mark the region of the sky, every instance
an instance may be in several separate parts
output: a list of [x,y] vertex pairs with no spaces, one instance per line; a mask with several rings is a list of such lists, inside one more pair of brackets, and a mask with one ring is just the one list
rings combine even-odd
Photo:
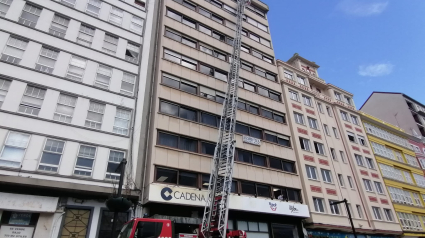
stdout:
[[326,81],[354,94],[354,100],[358,110],[373,91],[394,92],[401,92],[425,104],[425,0],[263,0],[269,7],[268,19],[276,58],[281,60],[286,61],[295,53],[319,65],[318,76]]

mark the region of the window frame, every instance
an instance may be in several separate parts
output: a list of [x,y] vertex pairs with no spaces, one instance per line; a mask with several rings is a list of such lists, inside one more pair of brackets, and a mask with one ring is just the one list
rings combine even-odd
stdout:
[[[89,177],[93,177],[94,168],[97,155],[98,151],[98,147],[90,145],[84,144],[79,144],[79,148],[77,153],[73,169],[73,176]],[[89,169],[81,168],[77,168],[78,158],[80,157],[79,153],[80,155],[81,148],[82,146],[91,147],[91,148],[95,148],[95,152],[93,158],[86,157],[82,156],[81,157],[88,159],[92,159],[93,161],[92,166],[90,171],[85,171]],[[90,172],[90,176],[78,174],[75,174],[76,169],[80,170],[84,172]]]
[[330,170],[321,168],[322,181],[325,183],[332,184],[333,184],[332,174]]
[[[307,176],[308,179],[311,180],[319,181],[319,177],[317,172],[317,168],[315,166],[307,165],[307,164],[305,165]],[[310,171],[314,171],[314,175],[316,176],[313,176],[313,173]]]
[[[24,159],[25,158],[28,146],[29,146],[32,135],[27,133],[23,133],[16,131],[9,130],[2,146],[2,148],[0,154],[0,161],[13,162],[17,163],[17,161],[8,160],[4,159],[3,154],[5,150],[6,146],[23,150],[22,157],[19,162],[18,166],[5,166],[8,167],[13,167],[18,168],[21,166]],[[8,145],[7,143],[11,133],[13,133],[23,135],[28,137],[26,138],[28,138],[25,146],[14,145],[10,144]]]

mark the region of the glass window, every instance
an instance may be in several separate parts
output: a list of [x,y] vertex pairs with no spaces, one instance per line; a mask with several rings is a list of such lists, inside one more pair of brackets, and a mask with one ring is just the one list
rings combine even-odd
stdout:
[[12,82],[7,80],[1,79],[0,80],[0,109],[2,105],[6,95],[9,89],[11,83]]
[[318,212],[324,213],[324,209],[323,200],[322,198],[315,198],[314,196],[313,200],[315,211]]
[[59,16],[55,14],[49,30],[49,33],[56,36],[63,38],[64,38],[65,35],[68,27],[69,21],[69,19]]
[[196,140],[188,138],[182,137],[180,137],[179,142],[179,149],[195,152],[199,151],[198,150],[198,142]]
[[103,51],[110,54],[116,54],[118,43],[119,38],[108,34],[105,34],[104,40],[102,48]]
[[201,121],[202,123],[216,127],[218,127],[218,120],[217,116],[210,114],[202,112],[201,113]]
[[131,111],[129,110],[121,109],[117,108],[114,124],[113,128],[113,132],[119,134],[124,135],[128,135],[129,133],[130,121],[131,115]]
[[1,60],[9,62],[15,64],[19,64],[26,49],[28,42],[17,38],[11,37],[10,37],[3,52],[1,56]]
[[60,93],[59,97],[55,113],[53,119],[59,121],[68,123],[72,123],[71,122],[77,99],[77,98],[72,96],[61,94]]
[[182,23],[192,28],[196,28],[196,22],[188,18],[183,16],[183,18]]
[[96,153],[96,147],[87,146],[83,145],[80,145],[79,151],[74,171],[74,175],[87,176],[91,176]]
[[71,59],[66,76],[67,78],[78,81],[81,81],[83,77],[85,70],[87,62],[87,60],[76,56],[72,56]]
[[324,145],[320,143],[316,142],[314,142],[314,145],[316,153],[323,155],[327,154],[325,152],[325,150]]
[[180,42],[182,38],[179,34],[172,31],[168,29],[165,32],[165,36],[169,37],[170,38]]
[[259,114],[259,110],[258,107],[251,105],[249,105],[249,112],[254,113],[252,114],[257,114],[258,115]]
[[95,86],[107,89],[109,88],[110,81],[112,74],[112,68],[103,65],[99,65],[96,76],[94,84]]
[[180,23],[182,20],[182,16],[179,14],[169,10],[167,10],[167,16],[168,16],[174,19],[175,20],[179,21]]
[[34,28],[37,23],[38,20],[41,13],[42,9],[34,6],[27,3],[28,4],[25,4],[24,8],[18,21],[20,23],[28,26]]
[[117,182],[120,178],[120,172],[122,172],[118,170],[119,166],[125,155],[125,153],[121,151],[118,151],[110,150],[108,161],[107,169],[105,177],[106,179],[117,180]]
[[5,17],[6,14],[13,0],[3,0],[1,1],[0,2],[0,15],[1,17]]
[[139,58],[139,55],[140,47],[134,44],[128,42],[125,55],[125,59],[128,61],[133,63],[137,63]]
[[372,207],[375,219],[378,220],[382,220],[381,211],[382,210],[378,207]]
[[212,30],[211,30],[208,28],[201,25],[199,25],[199,31],[200,31],[208,35],[211,35],[212,34]]
[[241,185],[242,193],[246,194],[255,195],[256,195],[256,187],[254,183],[246,182],[241,182]]
[[196,41],[189,39],[185,37],[183,37],[181,42],[184,44],[189,46],[193,48],[196,48],[197,43],[196,42]]
[[50,49],[42,46],[38,60],[36,64],[35,69],[46,73],[52,73],[58,56],[59,52],[55,50]]
[[237,150],[238,160],[239,161],[248,163],[252,163],[251,159],[252,155],[250,152],[245,151],[241,150]]
[[214,153],[216,145],[211,143],[203,142],[201,143],[202,151],[203,154],[214,155]]
[[29,142],[30,136],[30,135],[17,132],[14,132],[10,131],[6,139],[5,143],[1,152],[0,161],[0,166],[13,167],[19,168],[24,157],[25,152]]
[[159,134],[158,132],[158,144],[161,145],[177,148],[178,146],[178,136],[173,135],[160,132]]
[[201,72],[208,75],[213,76],[214,74],[214,70],[210,67],[200,64],[200,72]]
[[332,179],[331,172],[330,170],[322,169],[321,168],[322,178],[325,183],[332,183]]
[[185,172],[179,172],[179,185],[194,187],[197,187],[197,174],[193,173]]
[[[257,196],[264,197],[270,197],[270,187],[265,185],[257,185]],[[258,228],[257,229],[258,231]]]
[[95,129],[101,129],[102,122],[106,104],[104,104],[93,102],[91,100],[85,123],[85,126],[88,127]]
[[373,192],[372,184],[370,180],[367,179],[363,179],[364,184],[366,191]]
[[179,116],[182,118],[187,119],[193,121],[198,121],[197,116],[197,111],[186,108],[180,107]]
[[143,25],[144,21],[143,19],[136,16],[132,16],[130,27],[130,30],[137,33],[142,34],[143,30]]
[[307,165],[306,164],[306,168],[307,176],[309,179],[318,180],[317,172],[316,167],[311,166]]
[[167,169],[157,168],[156,171],[156,181],[159,182],[163,182],[168,183],[177,184],[177,173],[179,173],[175,170],[171,170]]
[[256,165],[265,167],[266,165],[266,157],[254,154],[253,153],[252,161],[253,159],[253,164]]
[[332,214],[340,215],[341,214],[340,211],[339,204],[333,205],[331,205],[335,202],[336,202],[338,201],[330,200],[329,201],[330,209]]
[[102,1],[98,0],[88,0],[87,9],[86,7],[86,12],[94,16],[98,17],[101,7],[101,5]]
[[55,140],[51,139],[47,139],[45,143],[44,147],[40,161],[38,168],[38,170],[40,170],[52,172],[57,172],[63,151],[65,142],[63,141]]
[[311,151],[310,146],[310,141],[307,139],[301,138],[301,137],[299,138],[301,149],[308,151]]
[[24,113],[36,116],[38,116],[40,110],[47,90],[27,85],[26,89],[22,98],[18,111]]
[[209,18],[211,18],[211,12],[203,8],[199,7],[199,8],[198,12],[203,15]]
[[82,24],[81,24],[76,41],[77,41],[77,43],[90,47],[92,43],[94,35],[95,29],[86,25]]
[[120,9],[115,7],[111,7],[111,9],[109,17],[109,22],[110,22],[116,25],[121,26],[122,24],[123,17],[124,13],[124,11]]

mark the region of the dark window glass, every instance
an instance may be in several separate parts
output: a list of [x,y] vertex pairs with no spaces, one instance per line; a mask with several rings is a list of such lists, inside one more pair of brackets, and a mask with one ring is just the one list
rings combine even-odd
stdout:
[[215,69],[214,77],[221,80],[226,81],[227,81],[227,73],[216,70]]
[[202,188],[208,189],[210,177],[210,175],[204,174],[202,176]]
[[182,137],[180,137],[179,144],[179,149],[195,152],[197,152],[197,148],[198,144],[196,140],[191,139]]
[[266,197],[270,197],[270,188],[269,186],[261,185],[257,185],[257,196]]
[[214,31],[213,32],[212,36],[217,39],[221,41],[224,41],[225,40],[225,36],[223,36],[223,35],[218,33]]
[[277,169],[282,170],[282,163],[280,162],[283,162],[279,159],[273,158],[269,158],[270,167],[273,168]]
[[216,51],[214,51],[214,56],[225,61],[226,61],[226,55]]
[[286,146],[290,147],[290,143],[289,139],[284,139],[279,137],[278,140],[278,144],[285,146]]
[[193,4],[187,1],[183,1],[183,5],[189,8],[194,11],[196,10],[196,5]]
[[224,97],[217,95],[216,96],[216,101],[220,103],[223,103],[224,101]]
[[259,113],[258,107],[256,107],[251,105],[250,104],[249,109],[250,112],[258,115]]
[[237,181],[232,181],[231,191],[232,193],[236,193],[237,191]]
[[263,166],[265,167],[266,165],[266,158],[263,156],[258,155],[254,154],[253,155],[253,163],[254,165]]
[[211,35],[211,33],[212,31],[208,28],[201,25],[199,25],[199,30],[204,33],[210,35]]
[[280,122],[285,123],[285,118],[284,117],[280,115],[274,114],[273,117],[273,119]]
[[276,143],[278,142],[277,137],[276,135],[273,135],[265,133],[265,140]]
[[164,75],[163,78],[163,83],[167,85],[175,88],[179,88],[180,83],[179,82]]
[[182,23],[188,25],[189,27],[196,28],[196,22],[195,22],[192,20],[185,17],[183,17],[183,19]]
[[180,172],[179,175],[179,185],[191,186],[192,187],[197,187],[197,174],[193,173],[185,172]]
[[253,55],[259,58],[262,58],[262,54],[254,50],[252,50],[252,55]]
[[257,68],[255,68],[255,74],[256,74],[260,76],[265,77],[266,73],[262,70]]
[[161,102],[160,106],[160,110],[161,112],[176,116],[178,116],[179,107],[176,105],[165,102]]
[[262,139],[262,131],[257,129],[251,128],[250,129],[250,136],[260,139]]
[[250,84],[245,82],[244,84],[243,82],[243,85],[245,89],[250,91],[255,92],[255,85]]
[[178,147],[178,137],[173,135],[163,133],[159,133],[159,138],[158,143],[161,145],[168,146],[176,148]]
[[160,168],[158,168],[156,172],[156,180],[157,182],[161,182],[172,183],[177,184],[177,171],[173,170],[164,169]]
[[243,102],[238,101],[238,108],[244,110],[246,110],[246,104]]
[[196,111],[185,108],[182,108],[181,106],[180,111],[180,115],[178,115],[182,118],[194,121],[198,121],[197,117],[197,113]]
[[242,134],[247,135],[249,135],[249,127],[238,123],[236,123],[236,126],[235,131]]
[[243,30],[241,31],[242,35],[247,36],[248,36],[248,35],[247,31]]
[[250,152],[238,150],[238,161],[249,163],[253,163],[251,161],[251,154]]
[[191,85],[181,82],[180,89],[187,92],[194,94],[198,93],[197,92],[197,90],[196,86]]
[[233,45],[234,40],[231,38],[227,37],[226,40],[227,44]]
[[269,91],[268,90],[261,87],[258,87],[258,93],[264,96],[269,97]]
[[254,183],[242,182],[241,183],[242,193],[247,194],[255,195],[256,194],[256,190],[255,185]]
[[167,16],[168,16],[176,20],[181,22],[182,18],[181,15],[168,10],[167,12]]
[[289,172],[295,172],[295,167],[294,163],[285,161],[282,161],[283,166],[283,170]]
[[193,48],[196,48],[196,42],[188,39],[187,38],[183,38],[182,41],[182,43],[187,45]]
[[268,73],[266,73],[266,78],[270,79],[268,80],[276,81],[276,76]]
[[166,30],[165,35],[170,38],[180,42],[181,40],[181,36],[177,34]]
[[269,63],[273,64],[273,60],[267,57],[264,57],[263,55],[263,60]]
[[274,100],[279,101],[280,101],[280,94],[276,94],[271,92],[270,93],[269,97]]
[[209,1],[212,2],[210,3],[220,8],[222,8],[222,4],[220,2],[213,0]]
[[214,74],[214,73],[213,69],[207,66],[201,64],[200,67],[200,72],[204,73],[205,74],[213,76]]
[[199,13],[209,18],[211,17],[211,13],[208,11],[202,8],[199,8]]
[[201,121],[202,123],[216,127],[217,127],[218,123],[217,116],[211,115],[212,114],[203,113],[202,111],[201,116]]
[[249,47],[241,46],[241,50],[247,52],[245,53],[250,53]]
[[243,62],[241,65],[241,68],[249,71],[252,72],[252,66],[244,64]]
[[202,142],[202,152],[203,154],[214,155],[215,147],[217,145],[205,142]]
[[287,188],[288,198],[288,200],[292,201],[296,201],[299,202],[300,200],[300,195],[298,190]]
[[275,198],[281,200],[286,200],[286,190],[283,188],[278,188],[274,187],[273,190],[274,199]]
[[270,111],[263,109],[262,110],[262,115],[268,118],[273,119],[273,113]]
[[211,18],[213,20],[221,24],[223,24],[223,19],[222,18],[218,16],[213,14]]

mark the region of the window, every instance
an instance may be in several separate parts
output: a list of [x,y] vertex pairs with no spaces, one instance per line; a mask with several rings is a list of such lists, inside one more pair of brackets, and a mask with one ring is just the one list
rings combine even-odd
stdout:
[[354,124],[359,125],[360,125],[357,117],[358,116],[350,115],[351,116],[351,120]]
[[130,28],[130,30],[134,31],[134,32],[142,34],[143,30],[143,25],[144,21],[143,19],[136,16],[132,16]]
[[322,178],[325,183],[332,183],[332,179],[331,172],[330,170],[322,169],[321,168]]
[[334,148],[330,148],[331,154],[332,159],[336,161],[338,160],[336,153]]
[[383,211],[384,209],[384,213],[387,221],[394,221],[392,213],[393,212],[389,209],[385,209],[384,207]]
[[412,192],[413,198],[414,196],[415,205],[421,207],[423,207],[422,202],[418,193]]
[[123,77],[121,84],[121,88],[120,92],[127,95],[131,96],[134,94],[134,90],[136,81],[136,75],[124,72]]
[[5,47],[2,55],[1,56],[1,60],[9,62],[15,64],[19,64],[26,49],[28,42],[17,38],[11,37],[10,37]]
[[352,99],[346,96],[344,96],[344,99],[345,103],[350,104],[348,105],[352,105],[351,100]]
[[324,132],[325,130],[326,135],[330,136],[329,127],[325,124],[323,124]]
[[265,135],[264,138],[265,140],[270,142],[277,143],[277,144],[289,147],[291,146],[290,143],[290,138],[286,136],[282,135],[267,131],[265,131],[264,134]]
[[6,95],[10,86],[11,82],[12,81],[4,80],[5,79],[0,79],[0,107],[1,107],[4,101]]
[[375,219],[378,220],[382,220],[381,211],[382,210],[378,207],[372,207]]
[[328,106],[326,106],[326,110],[328,114],[328,116],[332,117],[332,111],[330,107]]
[[348,114],[346,112],[342,111],[340,111],[341,115],[341,118],[345,121],[349,121],[348,116]]
[[[364,126],[367,132],[374,135],[378,137],[397,144],[407,148],[410,148],[410,143],[404,138],[398,136],[382,129],[367,123],[364,123]],[[418,147],[417,152],[419,152],[420,151]]]
[[38,60],[36,64],[35,69],[47,73],[52,73],[58,56],[59,52],[55,50],[52,50],[48,48],[42,46]]
[[119,134],[124,135],[128,135],[129,131],[130,124],[131,112],[130,110],[121,109],[117,108],[114,124],[113,128],[113,132]]
[[372,184],[370,180],[367,179],[363,179],[364,184],[366,191],[373,192]]
[[307,96],[303,95],[302,95],[305,106],[306,105],[311,107],[312,105],[311,98]]
[[342,174],[338,174],[338,177],[339,183],[341,187],[345,187],[344,178],[343,180],[343,175]]
[[202,112],[201,113],[201,123],[215,127],[218,127],[220,118],[214,115]]
[[317,103],[317,105],[319,112],[323,114],[324,113],[322,104],[321,103]]
[[354,186],[353,181],[351,176],[347,176],[347,177],[349,184],[350,188],[353,189],[354,189]]
[[372,159],[370,158],[365,157],[368,167],[368,168],[372,169],[376,169],[374,163]]
[[379,194],[384,194],[384,191],[381,183],[379,182],[374,181],[375,186],[376,190]]
[[363,158],[361,155],[355,154],[356,161],[359,166],[365,167],[364,163]]
[[5,17],[6,14],[13,0],[0,0],[0,17]]
[[331,205],[336,202],[338,201],[333,200],[329,200],[330,209],[332,214],[338,215],[342,214],[340,213],[340,209],[339,204]]
[[61,0],[61,2],[66,4],[67,5],[72,6],[70,7],[74,7],[75,3],[76,0]]
[[355,134],[347,131],[347,135],[349,140],[350,141],[354,143],[358,143],[356,141]]
[[364,137],[359,135],[357,135],[358,140],[361,145],[366,146],[366,142]]
[[210,155],[214,155],[216,144],[205,142],[201,142],[201,153]]
[[198,121],[198,115],[197,111],[186,107],[182,107],[178,105],[162,101],[160,104],[160,111],[167,114],[179,117],[185,119],[193,121]]
[[289,71],[285,70],[284,69],[284,74],[285,78],[287,78],[291,80],[293,80],[293,73]]
[[422,231],[423,229],[419,217],[410,213],[407,213],[397,212],[400,222],[401,225],[404,231],[405,230]]
[[371,144],[375,154],[389,158],[393,160],[397,160],[396,159],[392,150],[388,148],[383,145],[376,143],[372,141]]
[[[208,99],[210,99],[219,103],[223,103],[224,101],[225,94],[206,87],[200,86],[200,95]],[[197,84],[193,86],[194,92],[192,93],[196,93]],[[177,86],[179,86],[178,84]]]
[[95,29],[86,25],[82,24],[81,24],[76,41],[76,42],[85,46],[90,47],[92,43],[95,31]]
[[408,164],[415,167],[420,168],[419,164],[416,158],[416,157],[406,154],[404,154],[405,157]]
[[124,11],[118,8],[112,6],[111,9],[109,17],[109,22],[110,22],[116,25],[121,26],[122,24],[124,13]]
[[67,78],[78,81],[81,81],[83,77],[85,71],[86,63],[87,65],[87,60],[76,56],[72,56],[68,69],[66,76]]
[[[405,178],[404,181],[411,184],[415,184],[414,183],[410,174],[410,172],[406,171],[402,171],[404,175]],[[424,175],[420,176],[425,179],[423,176]],[[418,185],[419,187],[419,184]]]
[[317,212],[323,213],[325,212],[324,209],[323,199],[321,198],[319,198],[313,197],[313,201],[315,210]]
[[105,106],[107,105],[94,102],[91,101],[89,107],[87,117],[85,121],[85,126],[91,128],[100,130],[101,128]]
[[362,207],[360,205],[356,205],[357,211],[358,213],[358,217],[361,218],[363,217]]
[[242,134],[248,135],[255,138],[261,139],[263,138],[262,134],[262,130],[258,128],[251,127],[240,123],[236,123],[236,127],[235,131]]
[[19,112],[20,112],[37,116],[41,108],[44,98],[46,91],[45,89],[42,89],[27,85],[26,89],[22,98],[19,108]]
[[55,14],[53,20],[49,29],[49,33],[53,35],[57,36],[61,38],[64,38],[65,35],[68,27],[69,21],[69,19],[59,16]]
[[301,137],[299,138],[301,149],[308,151],[311,151],[310,146],[310,141],[307,139],[301,138]]
[[303,77],[299,76],[297,76],[298,82],[303,85],[306,85],[305,80]]
[[341,159],[344,163],[346,163],[345,156],[344,152],[342,151],[340,151],[340,155]]
[[264,25],[249,17],[246,17],[246,21],[252,25],[253,25],[258,28],[266,32],[268,32],[268,27]]
[[306,164],[306,168],[307,176],[309,179],[318,180],[316,167],[311,166],[307,165]]
[[118,41],[118,37],[113,36],[108,34],[105,34],[104,40],[102,48],[103,51],[110,54],[115,54],[117,49]]
[[0,166],[14,167],[19,168],[21,164],[23,158],[30,139],[30,135],[17,132],[10,131],[6,139],[5,143],[1,152],[0,161]]
[[125,153],[121,151],[118,151],[110,150],[106,174],[105,178],[107,179],[116,180],[118,181],[120,178],[120,171],[118,171],[118,168],[121,162],[125,156]]
[[299,101],[299,98],[298,93],[293,91],[289,90],[290,96],[291,99],[297,101]]
[[101,3],[103,3],[99,0],[88,0],[86,11],[88,13],[94,16],[98,17],[101,7]]
[[310,127],[311,128],[318,130],[319,129],[318,126],[317,120],[313,118],[308,117],[308,119]]
[[42,9],[29,4],[25,4],[24,8],[18,21],[20,23],[28,26],[34,28],[37,23],[38,20],[41,13]]
[[174,170],[165,169],[161,168],[157,168],[156,171],[156,176],[155,181],[159,182],[168,183],[177,184],[178,178],[178,171]]
[[101,88],[108,89],[109,87],[110,81],[112,74],[112,68],[103,65],[99,65],[97,71],[95,80],[94,85]]
[[336,99],[340,101],[342,100],[341,94],[337,92],[334,92],[335,96]]
[[[425,177],[422,175],[418,175],[420,174],[413,173],[413,176],[416,182],[417,186],[424,188],[425,188]],[[410,174],[409,175],[410,177]]]
[[294,112],[294,114],[295,122],[299,124],[304,125],[304,116],[302,114]]
[[334,127],[332,127],[335,138],[339,139],[339,137],[338,130]]
[[198,152],[198,141],[190,138],[178,136],[161,132],[158,135],[158,144],[160,145],[177,148],[183,150],[195,152]]
[[60,94],[54,115],[53,119],[57,121],[65,122],[67,123],[71,123],[77,99],[76,97],[62,94]]
[[314,142],[315,151],[316,153],[321,155],[325,155],[325,148],[323,144],[316,142]]
[[84,145],[80,145],[79,152],[77,158],[76,165],[75,163],[74,175],[87,176],[91,176],[95,158],[96,154],[96,147],[88,146]]
[[58,172],[58,167],[61,160],[61,156],[62,156],[65,143],[64,141],[55,140],[51,139],[46,139],[46,140],[41,157],[40,162],[38,166],[38,170],[41,170],[51,172]]

